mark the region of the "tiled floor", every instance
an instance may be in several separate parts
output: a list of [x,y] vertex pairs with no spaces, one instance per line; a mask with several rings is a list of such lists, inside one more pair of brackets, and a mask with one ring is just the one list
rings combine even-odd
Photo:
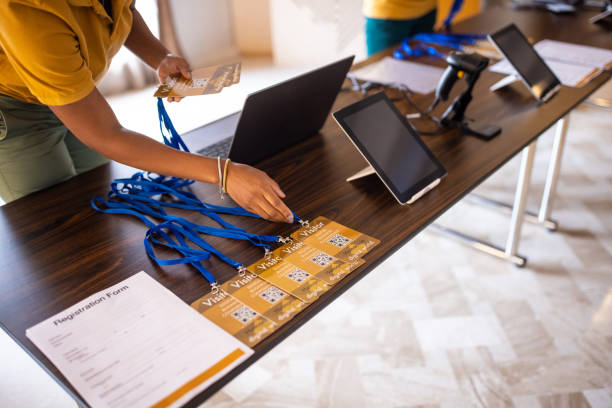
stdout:
[[[553,216],[560,222],[561,228],[554,234],[526,223],[520,250],[530,260],[527,268],[519,269],[450,241],[427,230],[422,233],[298,331],[205,403],[204,407],[538,407],[612,407],[612,131],[612,112],[582,105],[572,114],[569,137]],[[75,407],[74,403],[1,333],[0,338],[0,407]],[[503,244],[509,223],[506,216],[463,202],[446,213],[439,222]],[[483,184],[477,192],[498,199],[511,201],[519,163],[516,158]],[[542,190],[552,135],[551,131],[540,138],[529,199],[530,207],[536,208]],[[171,112],[182,131],[200,124],[206,115],[221,115],[210,110],[194,118],[201,106],[183,105],[184,116]],[[126,126],[145,131],[150,116],[145,112],[121,111]],[[127,99],[113,101],[116,107],[133,103]],[[242,106],[227,96],[227,107]]]

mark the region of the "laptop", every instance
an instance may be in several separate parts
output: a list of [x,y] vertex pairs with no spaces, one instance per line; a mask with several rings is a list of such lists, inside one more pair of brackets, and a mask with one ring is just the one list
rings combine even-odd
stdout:
[[354,55],[248,95],[242,111],[233,114],[201,127],[185,133],[182,137],[191,151],[207,156],[229,158],[233,161],[252,165],[304,139],[317,133],[324,123],[346,76],[353,62]]

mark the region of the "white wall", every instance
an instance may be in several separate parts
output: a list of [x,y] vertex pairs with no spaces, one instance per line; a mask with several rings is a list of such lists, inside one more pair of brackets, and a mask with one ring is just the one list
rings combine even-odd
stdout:
[[231,0],[233,23],[233,31],[236,44],[241,54],[256,55],[271,55],[272,51],[270,17],[270,4],[269,0]]
[[297,66],[313,66],[323,64],[354,53],[357,60],[365,58],[364,18],[362,14],[362,0],[270,0],[270,6],[273,50],[275,62],[280,65]]
[[200,67],[231,59],[238,56],[238,51],[234,40],[230,1],[220,0],[176,0],[170,2],[176,33],[179,39],[184,56],[193,67]]

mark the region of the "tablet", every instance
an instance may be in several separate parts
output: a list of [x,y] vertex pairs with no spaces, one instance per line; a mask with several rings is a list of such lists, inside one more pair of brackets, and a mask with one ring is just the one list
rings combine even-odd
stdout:
[[410,203],[434,186],[446,175],[446,171],[441,164],[427,147],[407,120],[395,107],[389,98],[382,92],[366,98],[356,103],[334,113],[333,117],[393,195],[402,204]]
[[544,102],[551,98],[560,88],[560,81],[524,36],[514,24],[511,24],[488,36],[490,40],[494,45],[508,60],[517,72],[521,80],[522,80],[537,100]]

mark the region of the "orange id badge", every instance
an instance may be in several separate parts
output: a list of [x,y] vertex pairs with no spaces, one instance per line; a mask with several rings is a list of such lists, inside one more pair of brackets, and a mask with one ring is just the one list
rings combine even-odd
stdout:
[[257,275],[273,285],[307,303],[312,302],[331,287],[324,282],[314,276],[319,268],[313,264],[311,268],[304,269],[285,260],[283,255],[281,255],[281,250],[289,248],[292,244],[286,244],[273,251],[269,257],[264,258],[249,266],[247,270]]
[[284,324],[303,309],[305,305],[303,301],[264,280],[256,275],[247,271],[243,276],[238,276],[226,282],[222,285],[221,289],[244,304],[248,307],[279,325]]
[[310,246],[319,249],[332,256],[345,261],[353,261],[361,257],[368,252],[375,246],[379,244],[379,240],[357,231],[324,217],[320,216],[295,232],[291,236],[292,239],[304,242]]
[[228,293],[220,290],[215,294],[209,293],[191,304],[198,312],[248,346],[252,347],[269,335],[278,327],[275,323],[233,297]]
[[365,262],[362,258],[357,258],[351,261],[344,261],[333,256],[317,248],[300,241],[296,241],[279,248],[281,255],[285,261],[303,270],[308,272],[329,285],[333,285]]

